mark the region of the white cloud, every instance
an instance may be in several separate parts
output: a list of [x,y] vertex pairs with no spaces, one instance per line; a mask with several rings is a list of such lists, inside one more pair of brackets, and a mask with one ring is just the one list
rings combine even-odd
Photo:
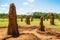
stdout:
[[23,11],[17,10],[17,14],[25,14],[26,12],[27,11]]
[[24,2],[23,5],[29,5],[29,3],[28,2]]
[[1,5],[0,6],[3,7],[8,7],[8,4],[3,4]]
[[4,11],[0,10],[0,13],[4,13]]
[[33,12],[38,11],[36,12],[40,11],[36,9],[31,12]]
[[36,0],[26,0],[26,2],[23,2],[23,5],[28,5],[34,2]]
[[0,12],[1,13],[2,13],[1,9]]
[[0,8],[0,10],[5,10],[7,8]]
[[17,14],[26,14],[27,12],[28,11],[24,8],[19,8],[21,9],[17,9]]
[[23,8],[18,9],[21,10],[21,11],[25,9]]
[[32,3],[36,0],[27,0],[28,2]]
[[4,7],[0,7],[0,13],[7,13],[8,11],[8,9]]

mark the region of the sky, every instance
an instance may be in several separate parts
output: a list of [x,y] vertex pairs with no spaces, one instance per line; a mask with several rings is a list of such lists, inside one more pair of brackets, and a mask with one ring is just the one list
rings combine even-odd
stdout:
[[11,3],[14,3],[16,7],[17,14],[27,14],[32,12],[36,12],[34,11],[39,12],[53,12],[60,13],[60,0],[0,0],[0,13],[8,13],[9,9]]

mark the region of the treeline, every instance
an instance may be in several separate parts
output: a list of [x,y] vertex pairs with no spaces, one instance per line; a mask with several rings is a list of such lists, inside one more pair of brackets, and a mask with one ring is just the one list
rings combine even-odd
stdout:
[[[25,15],[17,15],[17,18],[26,18],[28,16],[32,18],[40,18],[42,15],[45,19],[49,19],[50,17],[50,13],[40,12],[32,12],[31,14]],[[2,19],[7,18],[8,18],[8,14],[6,13],[0,13],[0,18],[4,18]],[[60,18],[60,13],[53,13],[54,15],[55,20],[56,19]]]
[[5,19],[3,18],[8,18],[8,14],[4,13],[0,13],[0,18]]

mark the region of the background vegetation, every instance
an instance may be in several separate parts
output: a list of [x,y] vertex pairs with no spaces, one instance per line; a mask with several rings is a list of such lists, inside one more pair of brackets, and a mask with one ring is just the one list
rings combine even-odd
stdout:
[[[33,12],[30,14],[28,14],[29,17],[38,18],[40,18],[42,15],[45,19],[49,19],[50,17],[50,13],[40,12]],[[8,18],[8,14],[6,13],[0,13],[0,18],[5,19],[3,18]],[[54,18],[56,19],[60,18],[60,13],[54,13]],[[25,14],[23,15],[17,15],[17,18],[26,18],[27,14],[26,16]]]
[[[60,17],[60,13],[54,13],[54,16],[55,20],[54,18],[55,25],[50,25],[50,13],[37,12],[33,12],[33,13],[26,15],[17,15],[17,21],[18,25],[26,26],[24,25],[26,25],[25,20],[26,16],[32,17],[33,19],[33,21],[32,21],[30,26],[34,25],[39,26],[40,21],[40,17],[43,16],[45,19],[44,24],[46,28],[53,28],[60,29],[60,20],[59,22]],[[6,13],[0,13],[0,27],[7,27],[8,25],[8,14]],[[21,18],[23,18],[23,21],[21,23]],[[49,21],[46,20],[47,18],[48,20]]]

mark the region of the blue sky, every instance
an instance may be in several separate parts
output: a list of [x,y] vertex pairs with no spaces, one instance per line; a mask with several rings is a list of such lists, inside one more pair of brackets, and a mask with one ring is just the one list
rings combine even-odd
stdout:
[[9,5],[12,3],[14,3],[16,7],[17,14],[26,14],[30,12],[36,12],[34,11],[45,12],[55,12],[60,13],[60,0],[0,0],[0,13],[8,13],[9,9]]

